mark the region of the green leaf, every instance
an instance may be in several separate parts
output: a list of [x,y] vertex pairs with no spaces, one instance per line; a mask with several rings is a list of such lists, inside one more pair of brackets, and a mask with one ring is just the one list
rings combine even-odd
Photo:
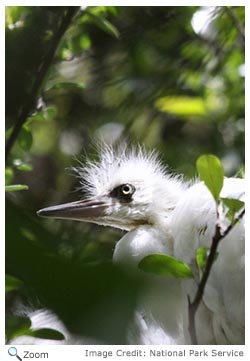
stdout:
[[140,261],[138,267],[142,270],[146,272],[154,274],[159,275],[171,276],[177,278],[192,278],[193,276],[190,267],[186,264],[170,256],[161,254],[154,254],[147,256]]
[[29,318],[25,317],[15,316],[11,316],[6,319],[6,335],[8,339],[12,339],[26,334],[28,333],[31,326],[31,322]]
[[[62,48],[59,54],[60,56],[60,60],[68,60],[72,59],[74,55],[73,55],[72,51],[68,48],[64,47],[65,48]],[[49,88],[48,90],[50,90]]]
[[26,125],[31,125],[29,124],[35,121],[36,122],[41,122],[47,121],[52,119],[56,116],[57,112],[56,107],[52,106],[51,106],[36,112],[29,117],[28,117],[26,121]]
[[38,338],[47,339],[58,340],[62,340],[66,337],[60,332],[56,330],[48,328],[44,328],[36,330],[32,330],[31,327],[31,322],[29,318],[25,317],[15,316],[13,316],[6,319],[6,335],[9,340],[17,337],[24,336],[30,336]]
[[90,48],[91,46],[91,41],[90,37],[86,34],[84,34],[80,36],[79,39],[79,44],[81,49],[86,50]]
[[8,185],[12,182],[14,174],[12,169],[8,167],[5,170],[5,184]]
[[216,202],[218,202],[220,193],[223,186],[224,174],[223,168],[220,161],[216,156],[209,154],[207,155],[203,155],[199,157],[196,163],[197,169],[201,180],[203,180],[205,184],[212,194]]
[[26,119],[26,125],[31,125],[29,124],[35,121],[44,121],[44,119],[43,112],[41,111],[37,112],[36,112]]
[[15,185],[9,185],[5,186],[5,190],[6,192],[13,191],[27,190],[30,188],[26,185],[17,184]]
[[[210,250],[209,248],[205,247],[201,247],[196,250],[196,261],[199,268],[203,271],[206,265],[207,260]],[[213,263],[216,260],[219,254],[220,253],[216,252],[214,258]]]
[[183,116],[201,116],[205,114],[206,110],[205,103],[203,99],[198,97],[178,96],[165,96],[167,97],[162,97],[156,100],[155,105],[155,106],[159,111],[173,114]]
[[46,90],[46,91],[57,90],[63,90],[77,91],[81,90],[85,88],[85,85],[83,83],[65,82],[58,82],[51,87],[47,89]]
[[24,150],[27,151],[31,148],[33,140],[33,138],[31,132],[26,128],[28,127],[22,127],[22,129],[18,137],[18,142],[19,146]]
[[96,18],[95,23],[103,30],[109,34],[114,36],[114,37],[118,39],[120,35],[119,32],[115,26],[106,19],[104,18]]
[[94,24],[107,33],[115,37],[115,38],[119,38],[120,34],[117,28],[112,24],[107,19],[102,16],[98,15],[98,16],[88,11],[86,11],[86,15],[87,13],[89,17],[89,20],[93,22]]
[[196,250],[196,260],[198,267],[202,270],[204,269],[206,264],[209,251],[209,248],[205,247],[201,247]]
[[42,328],[44,329],[32,330],[30,329],[26,334],[26,335],[38,338],[44,339],[59,340],[63,340],[65,339],[64,335],[60,332],[56,330],[48,328]]
[[14,159],[13,164],[18,170],[23,171],[31,171],[33,169],[32,165],[24,162],[20,159]]
[[5,278],[5,292],[10,292],[14,290],[17,290],[22,286],[23,282],[17,278],[13,276],[9,275],[6,275]]
[[237,199],[229,198],[221,198],[222,201],[224,206],[228,209],[227,216],[230,221],[232,221],[234,218],[236,213],[239,212],[240,209],[244,207],[244,202]]

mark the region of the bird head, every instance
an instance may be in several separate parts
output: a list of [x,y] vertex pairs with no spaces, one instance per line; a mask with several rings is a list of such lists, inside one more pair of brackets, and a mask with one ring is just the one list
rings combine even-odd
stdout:
[[155,152],[146,152],[144,148],[140,147],[128,149],[126,146],[115,149],[109,146],[102,146],[99,155],[99,160],[95,162],[87,160],[85,164],[75,169],[77,175],[80,180],[80,186],[86,195],[84,200],[59,205],[43,209],[37,212],[39,216],[56,218],[77,220],[95,223],[106,226],[110,226],[126,230],[130,230],[144,224],[154,225],[156,222],[164,221],[175,207],[176,203],[180,196],[184,187],[183,183],[176,177],[169,175],[167,171],[163,166]]

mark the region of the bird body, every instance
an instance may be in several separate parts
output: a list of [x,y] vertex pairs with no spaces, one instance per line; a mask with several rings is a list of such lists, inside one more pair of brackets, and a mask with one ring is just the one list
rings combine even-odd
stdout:
[[123,266],[128,272],[132,272],[144,282],[138,300],[138,309],[136,312],[134,323],[131,325],[129,342],[135,344],[182,344],[184,340],[181,326],[183,322],[181,308],[181,289],[179,281],[161,277],[146,274],[138,269],[138,263],[145,257],[151,254],[173,254],[173,246],[172,237],[162,230],[157,227],[153,227],[150,225],[142,225],[127,233],[116,245],[113,256],[113,262]]
[[[191,342],[188,331],[188,310],[187,297],[193,298],[197,288],[197,278],[180,282],[178,279],[146,274],[138,268],[138,263],[146,256],[152,254],[166,254],[177,258],[194,268],[196,249],[200,247],[210,247],[215,230],[216,218],[215,200],[203,183],[198,181],[192,185],[183,181],[182,177],[174,176],[163,166],[154,152],[148,153],[141,147],[129,149],[125,147],[116,150],[105,145],[101,150],[99,160],[95,162],[88,161],[76,170],[82,189],[86,195],[84,200],[43,209],[37,214],[48,217],[80,220],[123,229],[127,232],[115,246],[113,261],[122,265],[131,272],[144,279],[146,286],[140,294],[138,308],[135,314],[135,319],[129,331],[129,342],[137,344],[187,344]],[[203,344],[244,344],[244,235],[243,220],[220,242],[219,257],[214,263],[211,274],[207,283],[203,299],[196,316],[196,324],[199,336],[198,341]],[[225,179],[222,193],[226,197],[242,199],[244,191],[243,181],[238,179]],[[229,221],[222,213],[222,223],[225,228]]]

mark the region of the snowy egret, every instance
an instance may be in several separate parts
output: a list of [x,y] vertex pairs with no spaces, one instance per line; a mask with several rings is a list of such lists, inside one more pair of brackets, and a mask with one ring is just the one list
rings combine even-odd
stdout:
[[[105,145],[101,150],[99,161],[90,161],[76,169],[82,189],[86,195],[86,199],[43,209],[37,212],[40,216],[84,221],[119,228],[128,232],[117,242],[112,261],[125,265],[136,272],[143,273],[138,267],[138,263],[146,256],[152,254],[165,254],[174,256],[193,267],[197,247],[210,247],[216,223],[216,212],[214,199],[204,184],[198,181],[193,183],[184,182],[182,177],[173,175],[162,164],[154,152],[147,153],[142,147],[132,148],[121,147],[117,150]],[[222,241],[219,248],[219,256],[214,265],[206,286],[204,296],[197,312],[196,323],[199,344],[244,344],[244,220],[242,219]],[[188,311],[187,296],[194,297],[197,287],[197,280],[186,280],[181,282],[177,279],[144,274],[150,286],[141,294],[134,324],[129,333],[129,342],[145,344],[186,344],[191,343],[188,327]],[[244,193],[244,179],[225,179],[221,196],[230,198],[243,199]],[[227,225],[228,221],[224,216],[222,224]]]

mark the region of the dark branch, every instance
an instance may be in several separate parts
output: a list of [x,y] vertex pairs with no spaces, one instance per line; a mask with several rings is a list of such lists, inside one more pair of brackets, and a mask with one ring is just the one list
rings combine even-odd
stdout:
[[79,7],[69,7],[62,19],[59,27],[52,40],[49,48],[41,66],[37,74],[35,81],[31,90],[29,96],[27,96],[27,101],[24,105],[16,122],[12,132],[9,138],[6,143],[5,154],[5,160],[7,161],[8,157],[21,129],[27,118],[34,108],[35,106],[39,91],[46,75],[51,64],[53,60],[55,52],[62,37],[65,32],[69,26],[73,18],[78,11]]
[[212,244],[210,250],[207,260],[206,265],[195,296],[192,302],[188,296],[189,314],[188,313],[189,320],[189,331],[192,343],[193,344],[198,344],[196,331],[195,324],[195,316],[198,308],[203,296],[204,291],[213,263],[215,259],[218,246],[221,240],[226,237],[233,228],[240,220],[244,216],[245,212],[245,208],[234,219],[223,233],[221,229],[218,220],[216,224],[215,233],[212,240]]

